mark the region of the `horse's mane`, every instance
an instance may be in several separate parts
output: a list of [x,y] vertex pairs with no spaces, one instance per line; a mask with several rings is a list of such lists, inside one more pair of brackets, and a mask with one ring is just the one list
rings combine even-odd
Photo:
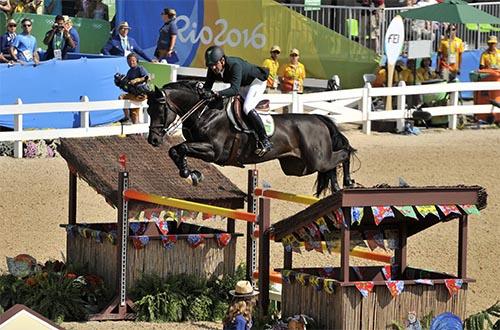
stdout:
[[193,93],[197,93],[197,89],[196,84],[197,86],[198,81],[188,80],[182,80],[180,81],[174,82],[166,84],[162,87],[164,90],[171,89],[180,89],[187,90]]

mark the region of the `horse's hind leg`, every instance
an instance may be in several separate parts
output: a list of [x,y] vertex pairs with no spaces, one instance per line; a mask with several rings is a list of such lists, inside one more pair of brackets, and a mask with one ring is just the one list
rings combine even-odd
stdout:
[[351,179],[350,170],[350,155],[349,153],[349,157],[345,160],[342,162],[343,176],[343,187],[351,187],[354,185],[354,181]]

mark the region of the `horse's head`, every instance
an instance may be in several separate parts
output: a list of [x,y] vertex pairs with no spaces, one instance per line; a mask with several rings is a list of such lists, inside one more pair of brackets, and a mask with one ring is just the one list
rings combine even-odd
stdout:
[[167,92],[155,86],[155,90],[148,95],[148,109],[147,111],[150,117],[150,122],[148,139],[148,143],[156,147],[161,145],[163,142],[163,138],[167,129],[175,119],[177,115],[169,106]]

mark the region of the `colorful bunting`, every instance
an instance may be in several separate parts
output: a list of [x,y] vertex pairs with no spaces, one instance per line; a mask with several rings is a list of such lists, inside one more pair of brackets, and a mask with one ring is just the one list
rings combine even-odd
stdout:
[[476,205],[459,205],[460,207],[466,214],[471,215],[480,215],[480,211],[478,209]]
[[376,247],[379,247],[385,250],[386,250],[386,248],[384,242],[384,237],[382,232],[381,231],[373,230],[366,230],[364,232],[366,239],[368,247],[373,251]]
[[381,221],[385,218],[389,217],[393,217],[395,216],[390,206],[372,206],[371,208],[373,213],[375,225],[379,225]]
[[333,280],[329,279],[324,279],[323,285],[324,287],[324,291],[330,294],[334,294],[335,292],[335,284]]
[[231,234],[227,233],[219,233],[221,234],[216,234],[216,238],[218,246],[221,248],[226,247],[229,243],[231,240]]
[[425,218],[428,214],[431,214],[439,218],[439,215],[435,206],[433,205],[425,205],[421,206],[416,206],[417,211],[419,212],[421,216]]
[[308,281],[310,276],[309,274],[301,273],[296,273],[295,277],[296,281],[300,283],[302,286],[306,286],[308,283]]
[[408,218],[418,219],[417,215],[414,210],[412,206],[394,206],[394,208],[398,210],[404,217],[410,217]]
[[346,220],[345,222],[345,217],[341,208],[337,208],[339,209],[334,210],[335,217],[339,225],[343,225],[342,224],[347,227]]
[[358,223],[356,224],[360,224],[364,214],[364,208],[362,207],[352,207],[351,210],[351,224]]
[[458,293],[458,292],[461,288],[463,283],[463,280],[461,279],[445,279],[445,284],[450,294],[450,296],[452,296]]
[[321,278],[313,275],[310,275],[309,280],[309,284],[313,286],[317,291],[321,291],[323,287],[323,282]]
[[200,234],[189,234],[187,240],[188,244],[193,248],[195,248],[201,245],[204,241],[204,237]]
[[133,245],[135,249],[141,249],[145,247],[149,242],[150,241],[150,237],[148,236],[133,236],[132,239]]
[[391,265],[384,265],[382,268],[382,272],[386,280],[391,280],[392,276],[391,267]]
[[401,293],[404,289],[404,282],[402,281],[395,281],[389,280],[391,281],[385,281],[386,285],[388,288],[392,296],[395,297]]
[[102,243],[101,232],[102,231],[96,230],[92,230],[91,233],[91,237],[98,243]]
[[442,211],[445,216],[447,216],[453,213],[458,214],[456,215],[461,215],[461,213],[457,206],[455,205],[438,205],[438,208]]
[[215,220],[215,215],[214,215],[207,213],[203,213],[202,216],[202,220]]
[[363,282],[354,282],[355,286],[364,298],[368,297],[369,293],[371,293],[373,289],[374,285],[373,281],[367,281]]
[[107,241],[113,245],[116,245],[116,234],[110,233],[108,233],[106,237],[105,235],[106,242]]
[[306,225],[305,228],[308,232],[311,237],[315,240],[321,240],[321,233],[325,232],[329,232],[329,230],[324,221],[323,219],[324,226],[323,224],[322,227],[317,228],[319,227],[313,222],[312,222]]
[[167,236],[161,236],[161,238],[162,244],[165,249],[172,249],[177,242],[177,236],[175,235],[169,235]]
[[130,222],[129,226],[134,236],[139,236],[144,234],[147,228],[147,223],[145,222]]
[[289,284],[291,283],[290,276],[291,272],[292,272],[291,270],[287,270],[283,269],[282,271],[281,269],[282,281],[285,283]]
[[162,235],[166,235],[169,233],[168,222],[168,221],[157,219],[155,222],[157,227],[161,234]]
[[324,235],[326,246],[330,254],[335,252],[335,249],[341,244],[335,235],[336,234],[330,233],[332,232],[328,232],[324,234]]

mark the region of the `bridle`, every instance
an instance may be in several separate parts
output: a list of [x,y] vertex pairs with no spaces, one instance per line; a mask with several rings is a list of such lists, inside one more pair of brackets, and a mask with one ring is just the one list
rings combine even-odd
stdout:
[[[202,104],[209,103],[202,99],[196,103],[193,107],[182,116],[179,115],[182,111],[167,95],[163,89],[160,89],[163,96],[158,103],[162,105],[162,110],[164,113],[164,119],[162,124],[156,125],[150,125],[150,130],[162,136],[166,135],[164,134],[170,135],[183,123],[190,117],[190,115],[200,108]],[[167,127],[167,115],[165,112],[166,105],[179,117],[175,120]]]

